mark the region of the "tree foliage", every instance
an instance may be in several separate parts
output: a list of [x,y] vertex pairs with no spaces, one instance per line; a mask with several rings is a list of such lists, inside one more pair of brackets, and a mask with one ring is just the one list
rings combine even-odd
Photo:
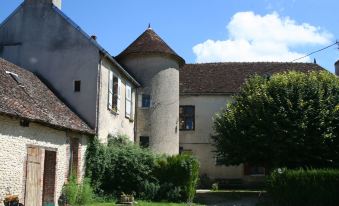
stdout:
[[266,166],[270,168],[277,167],[339,167],[339,78],[330,73],[324,71],[307,73],[289,72],[272,75],[271,77],[254,76],[248,79],[238,94],[234,96],[234,101],[226,106],[226,108],[215,117],[214,123],[215,135],[211,137],[214,139],[218,157],[227,165],[237,165],[241,163],[247,163]]

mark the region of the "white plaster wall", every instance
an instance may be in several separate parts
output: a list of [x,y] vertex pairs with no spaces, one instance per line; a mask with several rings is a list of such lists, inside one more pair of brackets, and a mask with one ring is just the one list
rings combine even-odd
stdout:
[[[19,120],[6,117],[0,115],[0,199],[3,199],[7,191],[7,187],[9,187],[12,194],[19,195],[21,202],[24,202],[25,169],[26,167],[25,163],[27,155],[27,145],[33,145],[52,149],[57,151],[56,178],[56,183],[55,187],[56,191],[55,202],[57,205],[57,201],[60,196],[65,181],[65,177],[68,172],[69,159],[67,158],[66,151],[69,144],[69,139],[66,135],[67,132],[43,126],[39,124],[31,123],[29,127],[20,127]],[[82,156],[83,155],[86,148],[87,138],[81,135],[77,134],[78,137],[82,137],[81,142],[83,144],[82,151]],[[84,165],[85,157],[81,156],[80,165]]]
[[[124,134],[128,135],[131,141],[134,141],[134,125],[135,103],[135,88],[131,82],[129,82],[132,87],[132,118],[127,118],[125,114],[125,110],[126,106],[125,104],[126,90],[126,78],[121,74],[117,68],[110,63],[107,59],[103,58],[101,64],[100,81],[99,88],[100,86],[99,103],[99,111],[98,132],[98,136],[101,142],[107,142],[107,138],[108,134]],[[121,89],[121,100],[120,109],[119,113],[115,113],[111,112],[108,108],[108,98],[109,76],[109,72],[110,70],[114,72],[114,74],[118,75],[122,82]]]
[[192,153],[197,157],[200,162],[200,174],[207,174],[211,178],[223,178],[227,179],[238,178],[243,178],[243,167],[242,165],[234,167],[218,166],[214,163],[216,163],[214,151],[213,141],[211,138],[211,134],[213,134],[213,118],[215,114],[225,107],[228,102],[232,101],[231,95],[180,95],[180,106],[189,105],[195,106],[195,131],[180,131],[179,135],[180,139],[180,146],[185,150],[192,150]]

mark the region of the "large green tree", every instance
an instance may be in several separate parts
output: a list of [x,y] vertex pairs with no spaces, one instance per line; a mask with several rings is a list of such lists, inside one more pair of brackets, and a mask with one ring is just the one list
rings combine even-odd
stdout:
[[249,163],[255,165],[266,166],[270,168],[281,167],[339,167],[339,78],[327,71],[306,73],[296,72],[287,72],[264,77],[260,76],[253,76],[247,80],[239,93],[234,96],[234,101],[226,106],[224,110],[216,115],[214,122],[215,135],[211,136],[215,142],[217,156],[226,165],[237,165],[241,163]]

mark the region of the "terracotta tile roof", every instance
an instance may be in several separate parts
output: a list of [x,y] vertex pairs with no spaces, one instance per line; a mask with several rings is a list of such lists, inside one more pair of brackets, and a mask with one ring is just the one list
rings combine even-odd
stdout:
[[26,119],[30,121],[39,123],[61,129],[68,129],[74,131],[85,133],[93,134],[94,132],[91,128],[74,113],[52,93],[45,84],[42,83],[37,76],[32,73],[13,64],[5,60],[0,58],[0,114]]
[[133,42],[123,51],[116,57],[119,60],[128,55],[133,54],[147,54],[158,53],[168,55],[173,57],[178,60],[180,64],[184,64],[184,59],[178,55],[175,51],[168,46],[165,41],[150,28],[149,28],[143,33]]
[[325,70],[317,64],[309,63],[290,63],[268,62],[251,62],[247,63],[235,62],[226,62],[224,63],[216,63],[194,64],[185,64],[180,70],[180,94],[191,94],[214,93],[234,93],[239,91],[239,89],[248,77],[254,74],[265,75],[270,75],[274,73],[292,70],[300,71],[304,72],[312,70]]

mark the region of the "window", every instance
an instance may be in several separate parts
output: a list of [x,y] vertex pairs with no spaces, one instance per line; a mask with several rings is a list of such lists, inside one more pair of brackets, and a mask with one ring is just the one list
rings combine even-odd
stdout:
[[132,118],[132,89],[130,85],[131,84],[126,83],[126,95],[125,99],[126,110],[125,114],[127,118]]
[[25,127],[29,127],[29,121],[25,119],[20,119],[20,126]]
[[149,137],[147,136],[140,136],[140,146],[146,148],[150,147],[149,146]]
[[223,160],[220,156],[216,156],[215,159],[215,165],[218,166],[222,166],[223,164]]
[[80,80],[76,80],[75,82],[74,80],[74,92],[80,92],[81,88],[81,81]]
[[251,167],[250,170],[250,175],[254,175],[253,176],[257,175],[261,176],[259,175],[265,175],[265,168],[263,167]]
[[150,107],[150,103],[151,99],[150,95],[146,94],[143,94],[142,97],[142,107],[145,108],[149,108]]
[[193,106],[180,106],[179,110],[180,126],[180,130],[194,130],[195,128],[195,107]]
[[244,164],[244,173],[245,175],[256,176],[261,176],[265,175],[265,167],[259,166],[255,166],[248,164]]
[[120,108],[121,92],[121,79],[117,76],[111,71],[110,72],[109,76],[109,80],[108,99],[108,109],[116,113],[118,113]]

